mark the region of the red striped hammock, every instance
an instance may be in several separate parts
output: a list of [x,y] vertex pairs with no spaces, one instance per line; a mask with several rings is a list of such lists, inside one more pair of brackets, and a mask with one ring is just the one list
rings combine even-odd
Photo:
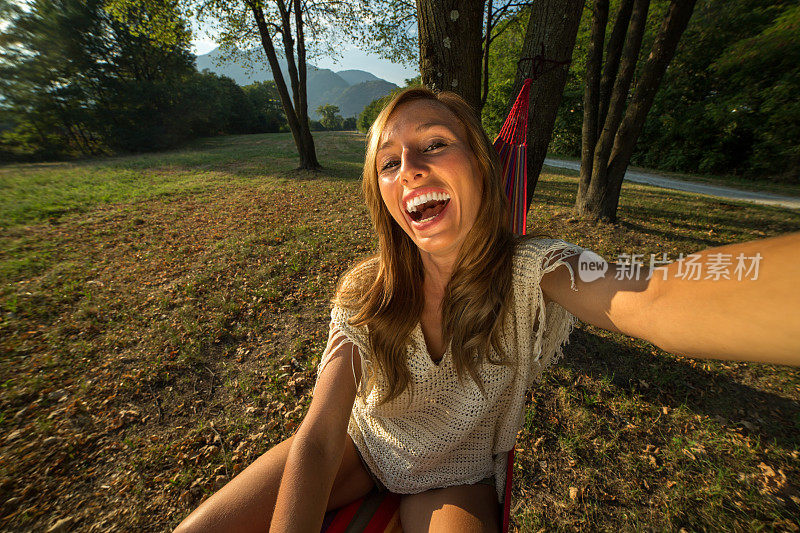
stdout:
[[501,165],[501,177],[503,181],[503,187],[509,201],[509,211],[511,228],[514,233],[521,235],[526,234],[527,210],[527,133],[529,98],[531,79],[526,79],[518,96],[500,132],[494,142],[494,148],[499,154]]

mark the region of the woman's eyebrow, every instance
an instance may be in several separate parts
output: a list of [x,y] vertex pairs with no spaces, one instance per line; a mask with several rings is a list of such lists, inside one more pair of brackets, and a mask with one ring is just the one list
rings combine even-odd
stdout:
[[[434,127],[439,126],[446,128],[451,128],[447,124],[439,122],[428,122],[419,125],[415,130],[417,132],[422,130],[427,129]],[[390,139],[386,139],[378,148],[376,152],[377,153],[389,146],[394,142]]]

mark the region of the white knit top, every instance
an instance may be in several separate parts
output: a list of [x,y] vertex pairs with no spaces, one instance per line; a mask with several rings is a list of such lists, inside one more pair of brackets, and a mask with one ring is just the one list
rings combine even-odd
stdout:
[[[390,491],[401,494],[412,494],[435,488],[475,483],[493,473],[499,502],[503,500],[506,472],[506,454],[514,445],[517,434],[524,422],[525,396],[527,389],[540,379],[543,371],[563,354],[562,347],[567,341],[575,319],[571,314],[553,301],[545,309],[540,283],[541,276],[563,264],[569,269],[574,291],[574,273],[565,258],[583,252],[580,247],[555,239],[527,239],[518,244],[513,261],[513,306],[501,338],[505,350],[520,363],[516,375],[511,368],[485,362],[478,369],[486,394],[486,398],[467,374],[460,384],[452,361],[450,345],[438,363],[431,360],[419,322],[411,334],[407,361],[415,394],[407,389],[392,401],[378,407],[377,403],[386,393],[385,379],[377,375],[372,390],[366,395],[366,379],[374,373],[366,328],[349,326],[348,319],[354,313],[336,305],[332,310],[329,339],[317,372],[318,377],[332,355],[342,343],[351,342],[357,347],[365,374],[357,385],[358,392],[353,406],[347,431],[370,469]],[[537,310],[541,319],[537,322]]]

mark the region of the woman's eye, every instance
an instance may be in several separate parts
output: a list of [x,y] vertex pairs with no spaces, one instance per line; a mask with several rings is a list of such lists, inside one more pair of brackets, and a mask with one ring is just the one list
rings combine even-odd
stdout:
[[388,160],[390,161],[385,162],[381,168],[381,172],[389,169],[397,165],[397,161],[395,160]]
[[[435,141],[430,143],[427,147],[422,150],[422,152],[428,152],[446,146],[446,143],[439,141]],[[399,160],[388,160],[381,166],[379,172],[383,172],[388,170],[399,165]]]
[[445,144],[441,142],[437,141],[430,143],[430,145],[423,151],[428,151],[445,146]]

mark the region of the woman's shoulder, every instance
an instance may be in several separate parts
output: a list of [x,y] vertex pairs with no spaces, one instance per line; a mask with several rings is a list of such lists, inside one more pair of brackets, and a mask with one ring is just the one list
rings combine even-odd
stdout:
[[523,236],[518,238],[515,244],[514,257],[515,266],[524,267],[530,267],[533,263],[537,266],[546,266],[545,262],[552,264],[555,261],[573,255],[580,254],[584,249],[577,245],[557,238],[530,236]]
[[369,289],[374,282],[377,276],[379,264],[379,259],[376,255],[357,262],[352,266],[340,277],[336,291],[336,300],[351,301],[360,299]]

